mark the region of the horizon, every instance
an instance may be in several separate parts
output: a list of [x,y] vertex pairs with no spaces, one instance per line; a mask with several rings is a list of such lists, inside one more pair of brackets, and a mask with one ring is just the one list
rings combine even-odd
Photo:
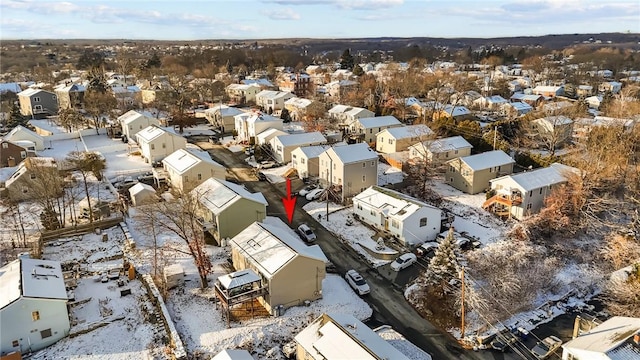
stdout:
[[134,2],[89,0],[61,1],[3,0],[0,4],[3,14],[0,20],[0,40],[105,40],[158,41],[229,41],[304,39],[431,38],[455,39],[460,38],[484,39],[557,35],[615,33],[640,33],[640,6],[636,0],[617,0],[605,3],[593,0],[541,0],[535,1],[513,0],[491,0],[479,3],[469,1],[365,0],[276,0],[212,1],[194,0],[182,2],[139,0]]

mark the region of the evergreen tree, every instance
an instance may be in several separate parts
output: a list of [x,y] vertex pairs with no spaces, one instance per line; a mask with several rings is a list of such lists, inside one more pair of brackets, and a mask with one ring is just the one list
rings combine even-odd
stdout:
[[288,123],[292,121],[290,114],[288,109],[284,108],[281,112],[280,117],[283,121],[284,123]]
[[364,72],[360,65],[356,64],[355,64],[352,71],[355,76],[360,76],[364,75]]
[[6,122],[6,127],[11,128],[15,127],[19,125],[25,126],[27,123],[27,118],[21,114],[19,106],[15,103],[12,106],[11,111],[8,118]]
[[440,243],[435,252],[434,256],[431,260],[427,269],[427,282],[432,286],[440,288],[440,289],[444,295],[447,284],[452,280],[458,278],[459,267],[458,258],[459,249],[455,241],[454,231],[451,227],[448,233],[444,240]]
[[355,60],[351,54],[349,49],[347,49],[343,52],[340,63],[340,68],[342,69],[346,69],[350,70],[354,68],[355,62]]

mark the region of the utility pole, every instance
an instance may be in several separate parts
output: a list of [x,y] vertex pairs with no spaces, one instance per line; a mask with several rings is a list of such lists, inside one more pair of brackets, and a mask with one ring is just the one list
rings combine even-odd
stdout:
[[493,146],[493,150],[497,149],[496,148],[497,136],[497,128],[499,127],[495,126],[494,127],[494,135]]
[[330,155],[327,153],[328,158],[329,156],[330,162],[330,168],[328,174],[329,179],[327,179],[328,181],[328,188],[326,191],[326,219],[328,223],[329,217],[329,194],[331,190],[332,186],[332,175],[333,161]]
[[464,339],[465,329],[465,305],[464,307],[465,301],[465,286],[464,271],[464,267],[462,267],[461,270],[460,274],[461,282],[461,314],[461,339]]

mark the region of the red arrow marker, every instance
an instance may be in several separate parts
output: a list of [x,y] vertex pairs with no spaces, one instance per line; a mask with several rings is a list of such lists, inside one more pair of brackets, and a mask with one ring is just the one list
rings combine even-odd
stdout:
[[293,214],[295,209],[296,199],[297,199],[295,196],[291,197],[291,179],[287,178],[286,183],[287,197],[282,199],[283,204],[289,221],[291,223],[293,218]]

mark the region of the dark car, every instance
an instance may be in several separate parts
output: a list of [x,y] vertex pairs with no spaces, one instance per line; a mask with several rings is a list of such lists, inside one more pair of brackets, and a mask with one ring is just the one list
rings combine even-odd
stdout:
[[267,177],[266,176],[263,172],[259,171],[258,171],[256,175],[258,179],[258,180],[263,181],[267,181]]
[[503,331],[497,335],[495,339],[492,340],[490,344],[492,349],[503,352],[506,352],[518,339],[512,332],[508,331]]

